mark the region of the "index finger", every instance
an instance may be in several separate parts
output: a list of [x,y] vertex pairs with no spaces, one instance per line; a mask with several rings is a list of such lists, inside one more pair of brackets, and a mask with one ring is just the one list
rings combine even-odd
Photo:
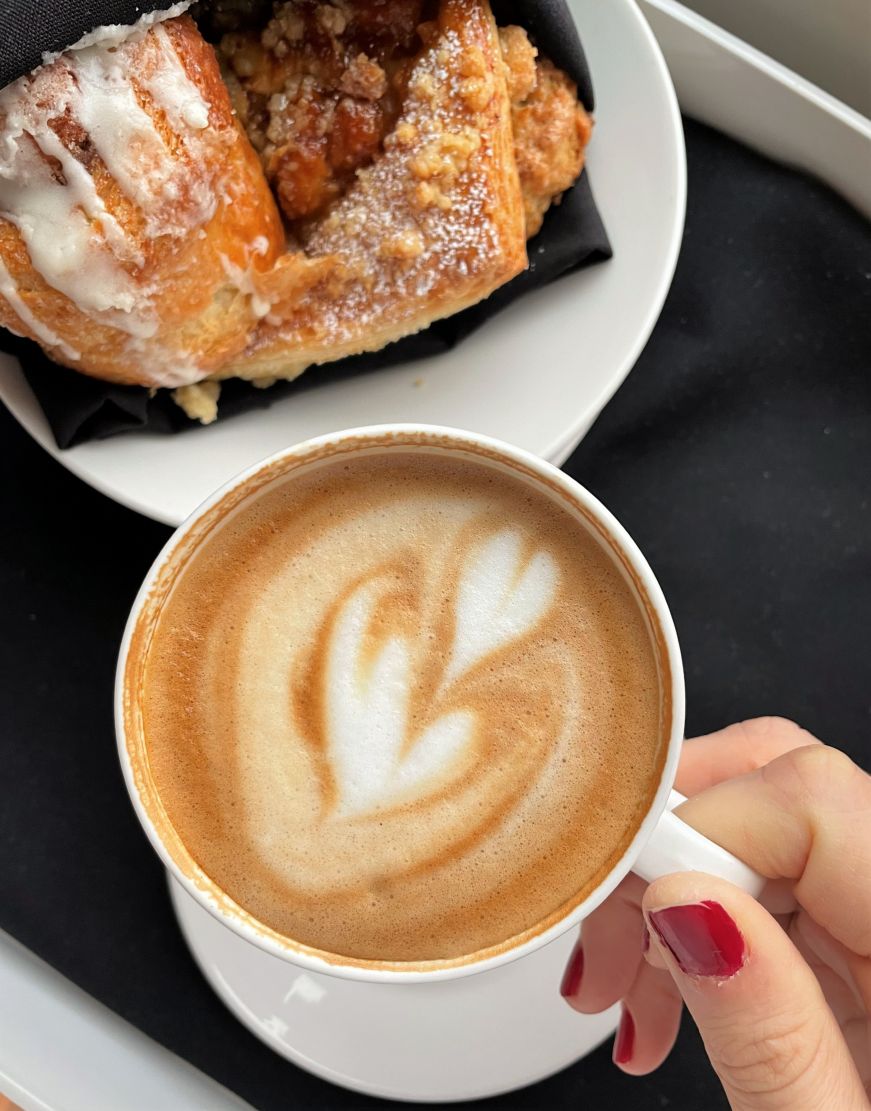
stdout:
[[764,717],[737,723],[717,732],[684,743],[675,786],[681,793],[691,796],[721,782],[756,771],[780,756],[797,748],[821,744],[813,735],[787,719],[776,717]]

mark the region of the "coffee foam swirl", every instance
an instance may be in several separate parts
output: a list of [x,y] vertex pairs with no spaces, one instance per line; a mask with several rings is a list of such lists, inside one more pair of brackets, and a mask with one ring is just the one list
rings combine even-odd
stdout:
[[[342,818],[366,813],[391,802],[416,801],[433,792],[448,779],[456,779],[468,761],[481,714],[467,688],[464,708],[446,709],[475,669],[487,665],[504,648],[515,646],[536,627],[554,601],[559,572],[551,555],[539,550],[522,566],[523,538],[516,529],[505,528],[478,544],[458,543],[459,567],[451,573],[433,575],[429,593],[422,592],[417,552],[401,550],[394,565],[375,569],[351,585],[317,633],[319,659],[311,666],[298,703],[318,747],[326,750],[331,790]],[[430,644],[450,634],[452,643],[444,665]],[[313,694],[320,704],[316,722],[307,705]],[[435,627],[452,622],[453,632]],[[432,612],[446,603],[446,613]]]
[[659,776],[665,749],[656,650],[634,591],[589,529],[550,498],[488,465],[393,451],[366,459],[328,462],[251,500],[221,526],[177,580],[151,640],[140,699],[149,771],[166,813],[193,860],[235,902],[275,931],[306,946],[358,960],[426,962],[459,959],[528,931],[597,883],[637,828]]

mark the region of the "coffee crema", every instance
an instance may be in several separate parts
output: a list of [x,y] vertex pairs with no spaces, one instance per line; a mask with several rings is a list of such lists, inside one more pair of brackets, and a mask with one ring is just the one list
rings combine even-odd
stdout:
[[337,963],[419,966],[475,960],[543,931],[591,892],[622,856],[648,810],[662,774],[670,723],[667,664],[643,597],[592,521],[584,521],[559,492],[513,474],[494,460],[393,447],[322,458],[278,476],[193,532],[177,566],[144,606],[125,667],[128,747],[145,806],[182,868],[223,893],[248,917],[295,946],[318,951]]

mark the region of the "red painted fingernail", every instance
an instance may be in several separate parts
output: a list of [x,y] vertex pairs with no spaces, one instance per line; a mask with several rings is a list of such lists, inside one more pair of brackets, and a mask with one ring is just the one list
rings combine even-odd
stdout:
[[650,935],[646,923],[643,924],[642,943],[642,953],[645,954],[648,952],[650,945]]
[[635,1024],[631,1014],[624,1004],[622,1010],[620,1022],[614,1042],[612,1058],[615,1063],[619,1065],[627,1064],[631,1059],[634,1050],[635,1030]]
[[745,958],[745,945],[743,937],[732,918],[718,902],[704,901],[696,904],[672,906],[648,913],[648,920],[665,946],[669,949],[680,968],[687,974],[692,976],[726,978],[735,974],[743,965]]
[[584,964],[584,953],[580,939],[576,944],[565,970],[560,989],[561,995],[565,998],[572,997],[578,993],[582,980]]

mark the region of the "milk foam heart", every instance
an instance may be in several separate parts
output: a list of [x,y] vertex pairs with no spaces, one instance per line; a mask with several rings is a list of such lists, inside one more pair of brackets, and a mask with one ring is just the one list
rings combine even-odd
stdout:
[[464,569],[457,594],[455,615],[456,631],[446,681],[454,680],[467,668],[498,647],[530,631],[553,603],[558,581],[558,569],[554,558],[546,551],[537,551],[524,568],[521,563],[523,537],[517,529],[504,529],[489,539]]
[[414,676],[412,654],[407,641],[399,635],[387,641],[369,668],[363,667],[366,634],[379,598],[377,583],[362,584],[344,605],[332,631],[324,680],[324,693],[327,709],[326,733],[332,773],[338,785],[340,816],[367,811],[395,796],[421,796],[429,782],[442,775],[469,743],[474,729],[474,717],[468,712],[445,713],[416,737],[410,736],[409,711]]
[[147,766],[164,818],[201,871],[250,915],[292,941],[348,960],[418,964],[467,958],[542,928],[596,885],[625,849],[651,803],[666,751],[661,652],[636,589],[601,536],[554,494],[481,459],[394,450],[347,457],[340,454],[273,480],[204,534],[160,607],[153,634],[128,666]]
[[[329,757],[338,786],[340,814],[347,816],[396,798],[423,797],[431,784],[444,776],[470,743],[475,725],[475,715],[468,710],[442,713],[416,737],[410,731],[409,710],[416,677],[412,649],[404,636],[393,636],[383,646],[369,667],[364,666],[367,634],[380,602],[390,587],[389,580],[362,583],[343,604],[328,634],[329,646],[323,680],[327,718],[326,729]],[[439,689],[441,694],[492,653],[531,632],[553,603],[559,576],[555,561],[546,551],[536,552],[524,568],[521,563],[523,538],[518,530],[503,529],[465,557],[457,588],[446,597],[455,625],[453,644]]]

